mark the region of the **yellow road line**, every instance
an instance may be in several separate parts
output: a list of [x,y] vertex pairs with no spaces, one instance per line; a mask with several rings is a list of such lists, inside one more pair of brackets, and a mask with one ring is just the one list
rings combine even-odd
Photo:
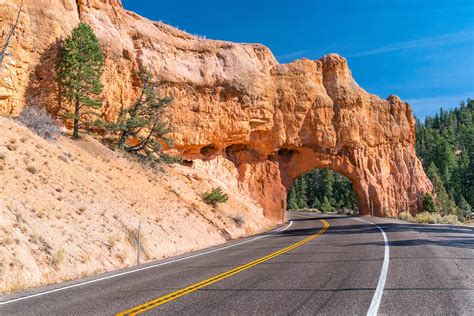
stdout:
[[309,216],[298,214],[290,214],[293,216],[304,218],[312,219],[316,220],[319,219],[315,217],[308,214]]
[[171,301],[217,282],[255,266],[287,252],[303,245],[323,234],[329,227],[329,222],[325,220],[321,220],[323,224],[323,228],[316,233],[298,242],[280,250],[263,257],[220,274],[213,277],[194,284],[174,292],[158,298],[120,313],[116,316],[129,315],[136,315],[157,307]]

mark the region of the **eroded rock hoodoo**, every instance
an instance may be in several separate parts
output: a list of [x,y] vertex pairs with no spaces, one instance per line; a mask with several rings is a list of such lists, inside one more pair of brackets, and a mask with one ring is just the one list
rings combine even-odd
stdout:
[[[80,20],[91,25],[100,39],[106,58],[103,117],[113,120],[119,110],[133,101],[139,90],[134,74],[140,67],[147,67],[162,80],[160,93],[173,96],[175,101],[169,114],[174,122],[175,151],[182,156],[191,168],[210,168],[224,182],[237,180],[237,187],[251,196],[263,209],[267,217],[280,222],[283,218],[286,191],[296,177],[315,168],[329,168],[348,177],[355,188],[361,213],[369,214],[368,200],[373,199],[375,216],[394,215],[402,211],[419,211],[424,194],[433,190],[415,153],[414,119],[410,106],[393,95],[384,100],[366,92],[356,84],[344,58],[332,53],[318,60],[300,60],[284,65],[278,63],[267,47],[254,44],[239,44],[201,39],[161,23],[150,21],[124,9],[119,1],[93,0],[88,1],[58,0],[43,1],[27,0],[20,22],[21,35],[17,35],[13,43],[13,55],[7,58],[3,76],[0,80],[0,112],[17,114],[27,99],[34,99],[54,111],[57,106],[57,95],[54,80],[54,58],[58,40],[65,37]],[[12,21],[18,1],[7,0],[0,4],[0,15],[7,21]]]

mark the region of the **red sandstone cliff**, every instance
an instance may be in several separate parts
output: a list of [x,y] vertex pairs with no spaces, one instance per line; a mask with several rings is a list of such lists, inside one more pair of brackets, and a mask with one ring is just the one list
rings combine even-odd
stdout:
[[[139,88],[133,73],[141,67],[147,67],[162,80],[161,93],[173,96],[176,100],[170,112],[175,128],[176,152],[193,162],[193,168],[204,170],[211,176],[227,181],[234,170],[238,171],[239,189],[250,196],[264,208],[266,216],[280,222],[283,217],[282,203],[286,196],[286,190],[296,176],[316,168],[328,167],[350,178],[356,191],[361,212],[369,213],[368,200],[373,197],[375,215],[393,215],[405,210],[416,212],[420,207],[423,194],[433,190],[414,151],[414,119],[410,106],[394,96],[383,99],[367,93],[354,81],[345,59],[337,55],[329,55],[314,61],[305,59],[281,66],[267,47],[255,44],[239,44],[201,39],[161,23],[151,21],[125,10],[118,0],[27,0],[13,44],[13,55],[6,60],[0,81],[0,112],[15,115],[30,98],[54,111],[58,108],[57,89],[54,80],[54,60],[59,40],[67,36],[80,20],[87,23],[96,31],[106,56],[106,70],[102,78],[105,83],[103,117],[113,120],[119,109],[133,101]],[[19,0],[0,0],[1,29],[5,30],[14,17]]]

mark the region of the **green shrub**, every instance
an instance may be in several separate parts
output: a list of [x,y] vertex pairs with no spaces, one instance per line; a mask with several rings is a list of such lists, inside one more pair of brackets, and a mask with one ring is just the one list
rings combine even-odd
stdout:
[[229,196],[225,193],[223,193],[222,189],[219,187],[214,189],[210,192],[205,192],[202,194],[202,198],[205,203],[215,207],[219,203],[223,203],[227,202]]

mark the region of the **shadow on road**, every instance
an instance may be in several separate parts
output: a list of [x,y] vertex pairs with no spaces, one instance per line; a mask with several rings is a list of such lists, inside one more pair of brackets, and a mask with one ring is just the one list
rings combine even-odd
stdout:
[[[393,247],[400,247],[426,245],[431,245],[445,247],[452,247],[474,249],[474,228],[470,227],[449,225],[431,225],[407,223],[377,223],[389,236],[389,244]],[[312,221],[322,219],[331,220],[331,225],[328,230],[323,234],[327,235],[375,234],[380,234],[380,231],[374,226],[363,222],[347,225],[347,220],[351,217],[333,216],[315,216],[312,218],[300,218],[292,220],[295,221]],[[297,229],[291,229],[277,233],[276,236],[308,236],[315,233],[320,227],[315,228]],[[416,235],[406,235],[413,238],[401,240],[390,240],[390,234],[396,233],[419,233]],[[376,237],[377,241],[365,243],[359,243],[356,245],[385,245],[381,237]],[[352,246],[351,243],[346,246]]]

